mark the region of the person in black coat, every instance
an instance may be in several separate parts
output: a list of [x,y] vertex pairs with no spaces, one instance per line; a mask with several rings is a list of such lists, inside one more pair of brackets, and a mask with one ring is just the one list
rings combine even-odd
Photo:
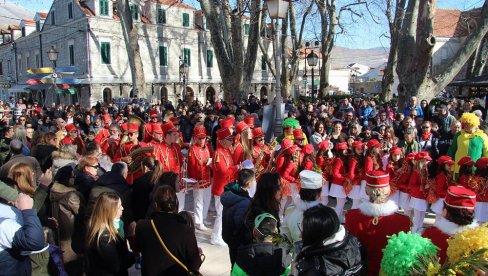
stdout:
[[251,203],[251,199],[247,190],[255,185],[255,175],[253,171],[248,169],[242,169],[238,175],[238,183],[230,183],[224,187],[224,192],[221,196],[221,202],[223,206],[222,223],[222,238],[228,244],[231,264],[232,267],[236,261],[238,247],[243,244],[247,230],[245,226],[246,213]]
[[366,267],[366,252],[358,240],[347,232],[341,224],[337,215],[333,209],[321,204],[308,209],[304,212],[302,225],[303,229],[302,235],[303,247],[296,259],[296,275],[362,275]]
[[160,163],[153,157],[145,157],[141,162],[144,168],[144,175],[134,180],[132,187],[131,200],[131,204],[134,215],[134,220],[137,221],[146,218],[151,201],[150,197],[151,193],[156,185],[161,171]]
[[[178,207],[178,202],[174,188],[168,185],[164,185],[158,187],[154,193],[153,198],[153,204],[156,211],[152,214],[151,219],[146,219],[138,221],[135,231],[136,241],[136,245],[135,250],[141,252],[143,260],[142,265],[141,272],[143,276],[176,275],[187,275],[185,269],[179,264],[168,254],[159,240],[158,235],[172,254],[192,272],[197,272],[202,264],[200,257],[194,230],[190,227],[185,219],[177,213]],[[152,224],[154,222],[155,231]]]

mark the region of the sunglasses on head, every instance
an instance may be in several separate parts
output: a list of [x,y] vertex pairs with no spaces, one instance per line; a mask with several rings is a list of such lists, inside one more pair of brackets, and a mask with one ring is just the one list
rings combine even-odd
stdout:
[[89,165],[86,167],[90,167],[98,169],[100,166],[99,164],[95,165]]

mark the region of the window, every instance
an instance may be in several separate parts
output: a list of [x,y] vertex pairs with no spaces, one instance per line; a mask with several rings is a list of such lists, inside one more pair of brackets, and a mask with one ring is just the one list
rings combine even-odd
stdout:
[[165,46],[159,46],[159,60],[160,66],[168,66],[168,54],[167,47]]
[[101,54],[101,63],[104,64],[111,64],[110,47],[110,42],[101,42],[100,48]]
[[7,70],[8,74],[11,74],[12,73],[11,68],[12,67],[11,64],[11,60],[8,60],[7,66]]
[[188,22],[190,21],[189,14],[187,13],[183,13],[183,27],[189,27],[190,23]]
[[261,57],[261,68],[263,71],[267,71],[267,68],[266,59],[264,55]]
[[39,54],[35,54],[35,67],[38,68],[40,67],[40,63]]
[[191,54],[190,49],[186,48],[184,48],[184,62],[189,66],[191,66]]
[[69,65],[73,66],[75,64],[74,57],[74,45],[69,45]]
[[73,3],[71,2],[69,3],[68,4],[68,19],[72,19],[73,17]]
[[102,16],[108,16],[109,14],[108,4],[108,0],[99,0],[99,14]]
[[3,64],[4,63],[0,62],[0,75],[3,75]]
[[213,66],[213,51],[211,50],[207,50],[206,60],[207,62],[206,61],[207,65],[207,68],[212,68]]
[[250,24],[246,23],[244,25],[244,33],[245,35],[249,35]]
[[21,75],[23,71],[22,68],[22,57],[19,55],[17,58],[17,64],[18,62],[17,66],[19,75]]
[[36,21],[36,31],[39,32],[41,28],[40,25],[40,21]]
[[56,24],[55,15],[55,11],[53,11],[55,10],[51,11],[51,16],[50,14],[51,18],[51,25],[55,25]]
[[166,24],[166,10],[162,9],[163,8],[158,8],[157,11],[157,23],[160,24]]
[[24,25],[21,30],[22,33],[22,37],[25,37],[26,35],[26,30]]
[[30,56],[27,56],[26,59],[26,67],[27,69],[30,68]]
[[129,3],[129,6],[132,17],[133,20],[137,20],[138,18],[138,12],[137,7],[136,5],[131,3],[130,5]]

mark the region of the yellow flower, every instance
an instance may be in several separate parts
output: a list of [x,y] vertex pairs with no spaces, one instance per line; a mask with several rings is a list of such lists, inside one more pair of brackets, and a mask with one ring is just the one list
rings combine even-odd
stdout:
[[431,261],[428,265],[427,272],[427,276],[433,276],[437,275],[441,267],[439,263],[433,264]]
[[[488,248],[488,224],[474,228],[468,228],[461,232],[456,234],[448,239],[448,247],[447,252],[448,262],[453,263],[464,257],[470,256],[470,255],[479,250],[484,248]],[[488,258],[488,252],[484,255]]]

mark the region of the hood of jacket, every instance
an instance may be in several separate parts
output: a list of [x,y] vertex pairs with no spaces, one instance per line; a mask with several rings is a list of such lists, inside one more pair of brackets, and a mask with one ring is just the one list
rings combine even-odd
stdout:
[[271,243],[257,243],[239,247],[236,263],[239,267],[249,275],[281,275],[289,266],[292,259],[290,254],[286,254],[286,250]]
[[220,197],[221,202],[224,207],[230,207],[241,203],[242,202],[247,201],[245,202],[250,201],[250,197],[247,191],[239,187],[240,186],[236,183],[230,183],[224,187],[224,193],[222,193],[221,198]]
[[125,193],[129,188],[129,186],[126,180],[123,176],[118,173],[112,172],[107,172],[100,176],[99,178],[95,184],[95,186],[104,186],[108,188],[112,189],[117,192],[120,196],[124,195]]
[[53,201],[58,201],[66,194],[70,192],[76,192],[76,191],[75,187],[69,187],[65,185],[58,182],[54,182],[53,186],[51,187],[50,194],[50,200]]

